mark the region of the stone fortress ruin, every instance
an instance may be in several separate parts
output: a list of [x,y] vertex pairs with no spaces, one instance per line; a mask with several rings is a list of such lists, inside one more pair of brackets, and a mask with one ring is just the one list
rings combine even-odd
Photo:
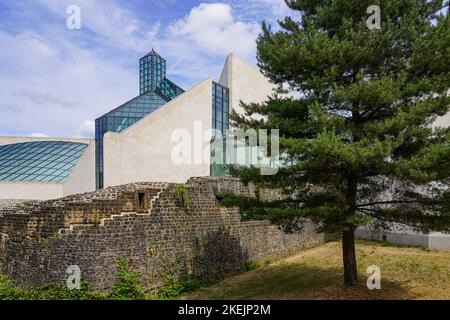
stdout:
[[[23,287],[37,287],[50,282],[65,283],[68,276],[67,267],[75,265],[80,268],[82,277],[88,281],[92,289],[107,290],[114,285],[118,259],[125,259],[131,270],[139,273],[147,290],[155,289],[163,283],[163,274],[170,272],[177,276],[187,276],[212,281],[243,271],[245,261],[279,256],[292,251],[325,242],[325,236],[316,233],[313,224],[305,221],[300,233],[288,234],[266,221],[242,221],[237,208],[225,208],[218,205],[216,195],[225,190],[255,197],[255,189],[251,184],[247,186],[235,178],[217,177],[190,178],[185,185],[169,183],[134,183],[54,200],[4,203],[0,210],[0,272],[13,278]],[[176,191],[182,185],[189,200],[188,206],[182,202]],[[263,190],[261,195],[267,199],[275,199],[280,196],[277,192]]]

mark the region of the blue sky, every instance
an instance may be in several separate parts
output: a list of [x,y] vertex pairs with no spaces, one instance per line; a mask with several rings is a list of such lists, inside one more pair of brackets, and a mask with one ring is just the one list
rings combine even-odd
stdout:
[[[138,95],[138,59],[153,48],[166,58],[168,65],[168,77],[186,90],[207,77],[219,78],[226,55],[232,51],[252,64],[256,63],[255,39],[259,33],[262,19],[272,23],[291,13],[282,0],[226,0],[220,1],[152,0],[130,0],[126,1],[106,0],[0,0],[0,135],[24,135],[62,137],[93,137],[93,119]],[[70,30],[66,28],[67,10],[68,5],[78,5],[81,10],[82,30]]]

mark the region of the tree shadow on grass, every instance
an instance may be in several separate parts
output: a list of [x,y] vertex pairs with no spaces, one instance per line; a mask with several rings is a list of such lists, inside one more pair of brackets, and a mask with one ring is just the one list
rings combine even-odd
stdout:
[[235,277],[227,279],[213,286],[201,290],[185,298],[190,299],[238,299],[300,300],[320,299],[325,300],[381,300],[388,299],[401,300],[418,298],[410,293],[407,288],[383,278],[380,290],[369,290],[366,286],[367,275],[360,275],[360,285],[349,288],[342,285],[342,269],[331,267],[327,268],[313,267],[302,264],[277,264],[241,274]]

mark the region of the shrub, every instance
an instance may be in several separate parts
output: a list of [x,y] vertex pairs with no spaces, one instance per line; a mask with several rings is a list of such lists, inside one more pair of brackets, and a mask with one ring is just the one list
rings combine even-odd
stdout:
[[245,270],[248,271],[254,270],[260,267],[260,263],[258,261],[250,260],[246,260],[245,263]]
[[23,300],[25,296],[25,292],[16,286],[14,281],[10,279],[6,276],[0,274],[0,300]]
[[144,288],[140,284],[140,276],[138,273],[134,273],[130,271],[125,260],[123,259],[119,259],[118,264],[118,269],[116,273],[116,282],[113,287],[110,294],[110,298],[116,300],[145,300],[145,292]]
[[389,242],[390,241],[385,240],[382,241],[382,246],[384,247],[388,247],[393,245]]
[[27,300],[102,300],[107,298],[107,295],[101,293],[97,291],[90,291],[88,282],[85,280],[81,280],[81,289],[70,289],[63,285],[54,283],[50,283],[36,289],[31,289],[26,292]]
[[175,195],[178,200],[179,200],[182,206],[186,208],[190,206],[192,203],[188,198],[188,193],[187,189],[185,185],[177,185],[174,190]]
[[198,280],[190,278],[182,278],[178,280],[169,280],[162,286],[158,292],[158,299],[165,300],[174,299],[182,295],[190,293],[195,291],[202,287],[202,283]]
[[272,256],[270,256],[266,258],[265,263],[267,265],[268,265],[272,264],[274,260]]
[[261,200],[262,200],[262,190],[260,185],[258,184],[256,185],[254,190],[256,199]]
[[0,275],[0,300],[99,300],[106,299],[106,295],[96,291],[89,291],[89,286],[88,281],[82,280],[80,289],[69,289],[65,286],[60,284],[50,283],[38,288],[34,288],[27,290],[22,289],[17,286],[14,280],[9,279],[8,276]]

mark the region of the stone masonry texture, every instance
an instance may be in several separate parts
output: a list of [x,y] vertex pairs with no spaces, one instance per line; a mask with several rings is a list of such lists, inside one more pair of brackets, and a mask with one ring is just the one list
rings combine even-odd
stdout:
[[[242,271],[246,260],[257,260],[281,255],[288,252],[324,242],[325,236],[316,232],[312,222],[305,221],[301,232],[288,234],[266,221],[241,221],[238,208],[224,208],[217,205],[216,194],[225,190],[254,197],[254,188],[250,183],[247,187],[237,179],[227,178],[203,177],[190,179],[185,185],[190,205],[185,208],[176,193],[177,184],[161,183],[135,183],[49,201],[30,201],[0,206],[0,272],[15,279],[19,285],[25,288],[40,286],[50,282],[66,283],[68,266],[76,265],[80,268],[82,277],[89,281],[91,288],[106,291],[114,285],[118,259],[125,259],[131,270],[139,273],[146,288],[150,290],[160,287],[167,277],[192,276],[212,282]],[[262,196],[269,200],[281,197],[279,192],[262,190]]]
[[6,200],[0,199],[0,209],[11,206],[18,204],[26,200]]

